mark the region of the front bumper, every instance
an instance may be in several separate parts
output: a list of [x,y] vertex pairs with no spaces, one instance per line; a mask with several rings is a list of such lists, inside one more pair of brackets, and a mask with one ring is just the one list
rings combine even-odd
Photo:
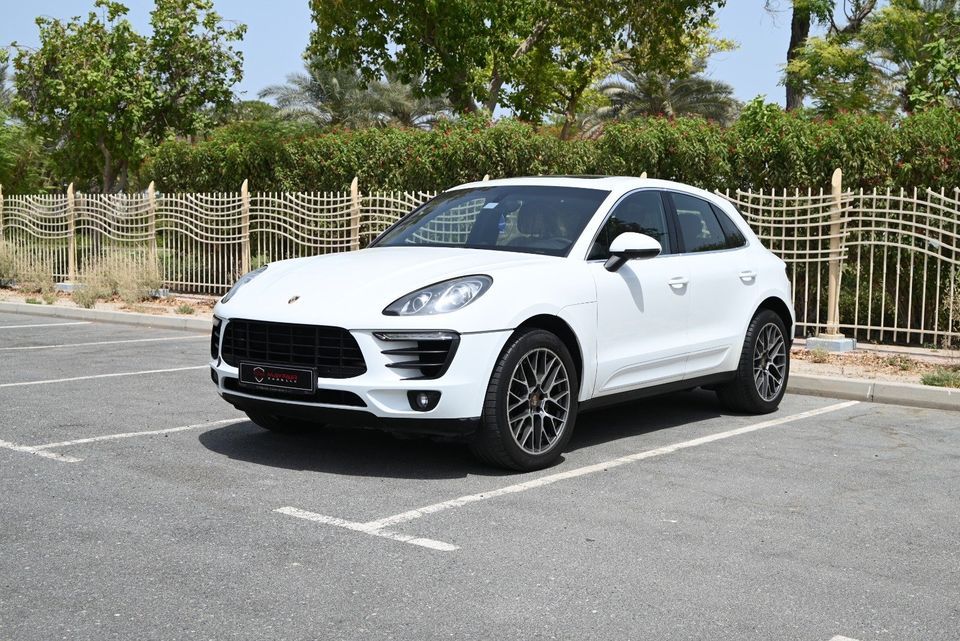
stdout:
[[[356,394],[366,407],[270,398],[237,388],[238,368],[227,364],[219,357],[209,363],[219,394],[239,410],[300,418],[335,424],[365,426],[428,433],[468,433],[476,427],[493,367],[512,331],[506,330],[460,335],[459,344],[448,369],[437,379],[404,379],[410,373],[388,367],[393,360],[382,352],[396,345],[377,339],[372,330],[351,330],[366,362],[366,373],[350,378],[317,378],[317,389]],[[440,391],[440,401],[431,411],[415,411],[410,406],[408,391]]]

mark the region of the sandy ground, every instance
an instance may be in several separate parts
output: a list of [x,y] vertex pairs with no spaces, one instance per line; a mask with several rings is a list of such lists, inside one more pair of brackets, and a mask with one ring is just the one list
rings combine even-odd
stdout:
[[[126,311],[173,316],[180,316],[184,315],[201,318],[211,318],[213,309],[219,297],[194,295],[171,295],[170,297],[148,301],[132,305],[128,305],[118,298],[110,301],[100,301],[95,304],[94,309],[114,311]],[[25,303],[28,299],[36,301],[41,305],[45,305],[40,294],[24,294],[14,289],[0,289],[0,301]],[[57,306],[78,308],[79,306],[73,302],[69,294],[58,291],[56,300],[53,304]],[[192,313],[187,313],[187,307],[192,309]]]

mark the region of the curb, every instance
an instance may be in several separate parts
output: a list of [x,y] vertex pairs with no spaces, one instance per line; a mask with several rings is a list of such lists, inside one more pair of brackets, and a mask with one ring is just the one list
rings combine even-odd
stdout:
[[[795,394],[836,398],[935,409],[960,411],[960,389],[861,379],[791,374],[788,381],[787,392]],[[168,317],[140,313],[37,305],[21,303],[0,302],[0,312],[29,314],[44,316],[115,323],[190,331],[207,332],[211,330],[211,320],[204,318]]]
[[211,320],[206,318],[170,317],[140,313],[52,306],[44,306],[24,303],[0,302],[0,312],[11,313],[18,313],[63,318],[116,323],[159,328],[207,332],[211,331]]
[[827,397],[924,408],[960,411],[960,389],[871,380],[791,374],[788,380],[787,392],[795,394]]

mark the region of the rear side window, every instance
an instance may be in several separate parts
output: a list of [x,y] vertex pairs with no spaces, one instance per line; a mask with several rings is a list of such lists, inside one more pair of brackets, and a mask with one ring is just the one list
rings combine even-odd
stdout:
[[609,247],[615,238],[625,232],[636,232],[650,236],[661,244],[663,254],[670,254],[670,238],[666,213],[660,191],[638,191],[627,196],[618,204],[605,222],[588,256],[588,260],[605,259],[610,258]]
[[728,249],[742,245],[745,240],[740,233],[741,242],[737,243],[735,238],[727,236],[721,224],[718,214],[710,203],[699,198],[685,194],[673,193],[672,198],[676,208],[680,232],[686,252],[702,252]]
[[732,249],[746,245],[746,239],[743,233],[729,217],[719,208],[715,205],[711,205],[717,217],[727,239],[727,247]]

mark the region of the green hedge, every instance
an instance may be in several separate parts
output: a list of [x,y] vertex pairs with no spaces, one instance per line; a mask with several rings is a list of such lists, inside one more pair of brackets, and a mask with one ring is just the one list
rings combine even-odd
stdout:
[[843,167],[845,187],[960,187],[960,112],[943,109],[905,117],[895,122],[874,115],[844,114],[830,121],[792,112],[756,101],[748,105],[735,125],[727,128],[696,118],[646,118],[608,126],[596,140],[561,141],[521,122],[506,119],[494,125],[475,119],[443,125],[430,132],[392,128],[324,132],[271,122],[233,124],[215,131],[207,140],[194,144],[176,141],[162,144],[148,161],[140,177],[141,187],[153,179],[161,191],[236,191],[245,178],[256,191],[333,191],[346,189],[355,175],[364,189],[434,190],[489,175],[493,177],[546,174],[583,174],[640,175],[677,180],[710,188],[827,188],[834,168]]

